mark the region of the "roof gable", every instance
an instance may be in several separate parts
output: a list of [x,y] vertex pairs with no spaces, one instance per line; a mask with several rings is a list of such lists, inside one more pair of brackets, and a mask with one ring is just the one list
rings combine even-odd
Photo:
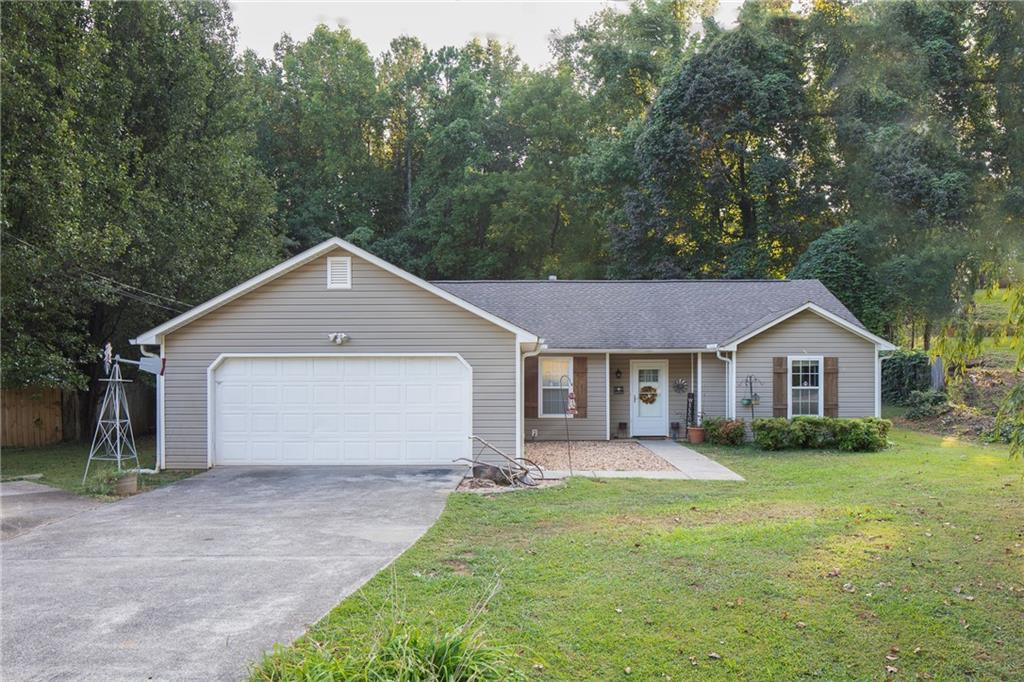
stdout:
[[131,339],[131,343],[139,345],[158,345],[164,336],[266,284],[338,248],[373,265],[389,272],[471,313],[515,334],[520,342],[534,342],[538,340],[535,334],[471,303],[463,300],[457,296],[409,273],[340,238],[331,238],[298,254],[170,320]]
[[809,302],[779,314],[772,313],[718,346],[722,350],[729,351],[737,349],[738,345],[805,311],[810,312],[866,340],[879,346],[879,350],[894,350],[895,346],[884,339],[875,335],[862,326],[853,324],[839,316],[832,313],[813,303]]

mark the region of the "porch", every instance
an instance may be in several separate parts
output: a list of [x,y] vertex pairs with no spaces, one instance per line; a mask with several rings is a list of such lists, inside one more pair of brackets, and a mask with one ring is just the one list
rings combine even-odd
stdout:
[[[649,352],[560,353],[550,352],[524,360],[524,414],[523,433],[525,442],[557,440],[594,441],[639,438],[684,438],[687,425],[692,424],[697,415],[717,416],[726,414],[726,366],[714,353],[702,352]],[[570,393],[575,402],[575,410],[571,409]]]

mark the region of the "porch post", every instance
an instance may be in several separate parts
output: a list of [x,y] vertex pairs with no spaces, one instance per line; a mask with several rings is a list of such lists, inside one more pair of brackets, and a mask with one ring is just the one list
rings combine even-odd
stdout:
[[611,390],[610,353],[605,353],[605,377],[606,381],[605,388],[605,405],[606,427],[606,440],[610,440],[610,398]]
[[697,417],[699,420],[702,412],[702,361],[703,353],[698,353],[697,356],[696,383],[696,391],[695,408]]

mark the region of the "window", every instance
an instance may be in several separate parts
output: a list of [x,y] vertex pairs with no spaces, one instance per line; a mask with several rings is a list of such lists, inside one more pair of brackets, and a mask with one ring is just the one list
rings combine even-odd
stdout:
[[789,417],[800,416],[823,416],[823,402],[821,392],[822,365],[823,361],[821,357],[809,356],[789,356]]
[[568,408],[568,397],[573,374],[572,357],[539,357],[539,403],[540,407],[539,416],[544,417],[564,417]]
[[327,289],[351,289],[351,258],[347,256],[343,257],[327,257]]

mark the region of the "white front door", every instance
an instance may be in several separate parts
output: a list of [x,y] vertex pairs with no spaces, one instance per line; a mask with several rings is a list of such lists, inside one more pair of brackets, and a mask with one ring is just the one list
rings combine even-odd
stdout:
[[668,397],[667,393],[668,377],[668,360],[632,360],[630,364],[631,374],[631,436],[668,436]]

